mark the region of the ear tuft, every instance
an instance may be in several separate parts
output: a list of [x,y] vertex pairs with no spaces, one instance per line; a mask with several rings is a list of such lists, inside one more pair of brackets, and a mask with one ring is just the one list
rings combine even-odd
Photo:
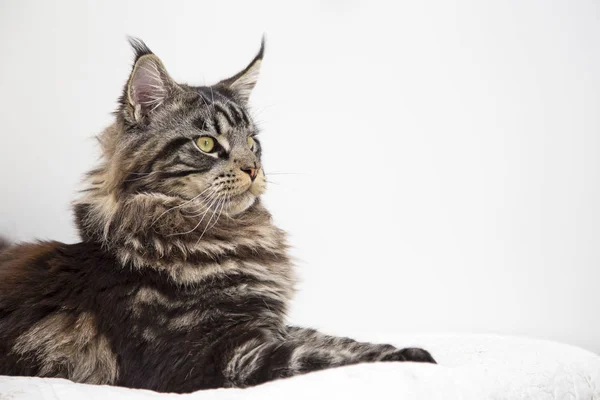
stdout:
[[145,43],[141,39],[130,36],[127,37],[129,43],[134,51],[134,65],[142,56],[146,55],[153,54],[153,53]]
[[260,49],[258,53],[246,68],[232,77],[222,81],[217,85],[221,85],[233,91],[243,103],[247,103],[251,94],[251,93],[257,82],[264,53],[265,45],[265,37],[263,36]]

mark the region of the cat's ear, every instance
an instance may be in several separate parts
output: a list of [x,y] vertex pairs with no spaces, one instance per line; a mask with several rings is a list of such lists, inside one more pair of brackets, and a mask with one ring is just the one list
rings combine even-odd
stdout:
[[169,75],[160,59],[139,39],[130,38],[129,40],[135,52],[135,62],[126,87],[125,92],[124,99],[126,103],[127,112],[132,121],[138,123],[145,121],[150,118],[155,111],[158,110],[171,95],[180,89],[176,83]]
[[261,46],[258,53],[246,68],[232,77],[222,81],[217,84],[227,88],[232,91],[241,102],[245,104],[248,102],[251,93],[257,82],[264,53],[265,43],[265,38],[263,37],[261,42]]

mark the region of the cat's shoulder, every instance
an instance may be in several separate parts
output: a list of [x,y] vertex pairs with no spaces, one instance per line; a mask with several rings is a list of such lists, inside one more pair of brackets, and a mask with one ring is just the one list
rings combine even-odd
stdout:
[[5,248],[0,253],[0,281],[3,287],[12,284],[25,283],[32,284],[43,279],[48,284],[52,276],[60,276],[64,279],[67,275],[91,272],[98,273],[113,270],[117,264],[117,260],[99,244],[82,242],[72,244],[68,244],[56,241],[40,241],[36,242],[15,244]]

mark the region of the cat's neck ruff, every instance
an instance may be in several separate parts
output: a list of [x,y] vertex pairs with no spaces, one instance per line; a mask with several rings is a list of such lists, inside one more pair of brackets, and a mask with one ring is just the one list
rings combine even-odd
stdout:
[[102,185],[102,168],[88,176],[88,188],[74,206],[78,226],[83,240],[100,242],[106,249],[116,256],[123,266],[158,269],[165,272],[177,283],[186,284],[196,282],[219,272],[252,271],[254,275],[276,274],[292,283],[290,262],[287,255],[285,232],[273,225],[271,216],[258,200],[244,212],[234,216],[222,215],[217,219],[217,214],[210,211],[205,213],[199,212],[198,205],[180,198],[153,193],[139,193],[120,197]]

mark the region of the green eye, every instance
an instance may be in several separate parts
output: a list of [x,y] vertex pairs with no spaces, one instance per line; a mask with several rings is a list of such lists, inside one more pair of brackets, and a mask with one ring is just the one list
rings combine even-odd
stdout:
[[198,138],[196,142],[199,149],[205,153],[209,153],[214,150],[215,146],[215,143],[213,138],[207,136],[203,136],[203,137]]
[[251,149],[254,149],[255,141],[253,138],[254,137],[248,137],[247,140],[247,142]]

